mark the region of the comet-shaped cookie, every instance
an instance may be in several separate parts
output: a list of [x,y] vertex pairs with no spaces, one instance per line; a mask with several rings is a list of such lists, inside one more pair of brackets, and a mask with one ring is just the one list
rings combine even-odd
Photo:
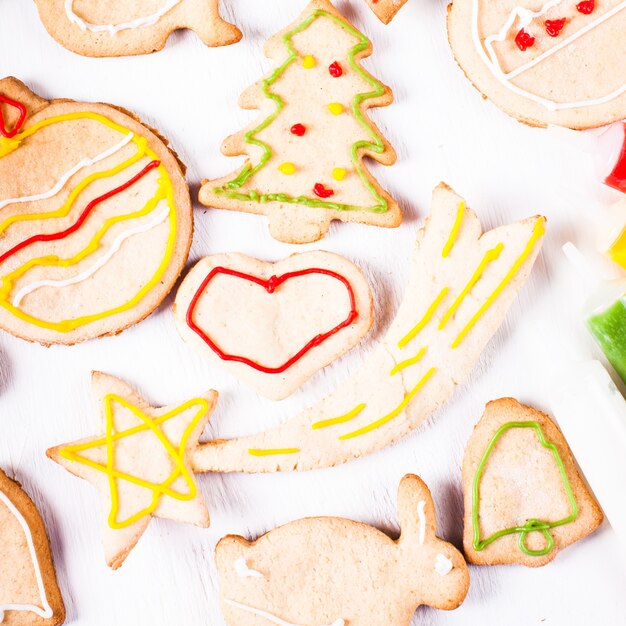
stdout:
[[432,211],[419,235],[404,300],[386,336],[358,373],[339,386],[336,391],[292,420],[274,429],[251,436],[206,443],[193,453],[194,471],[231,471],[262,472],[312,469],[336,465],[384,448],[416,428],[449,399],[455,387],[467,378],[483,349],[500,325],[511,303],[528,276],[539,251],[546,219],[535,217],[482,234],[478,218],[450,188],[442,184],[434,190]]

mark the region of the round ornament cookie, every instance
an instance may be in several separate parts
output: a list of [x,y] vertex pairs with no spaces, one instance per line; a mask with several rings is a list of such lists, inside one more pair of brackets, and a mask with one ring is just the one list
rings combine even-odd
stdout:
[[491,0],[454,0],[448,11],[448,31],[450,44],[459,65],[475,86],[499,107],[520,121],[536,126],[557,125],[575,129],[587,129],[607,124],[626,117],[626,8],[626,0],[517,0],[502,2]]
[[192,29],[208,47],[220,46],[235,43],[241,39],[241,32],[235,26],[224,21],[219,14],[219,0],[35,0],[42,22],[51,36],[67,49],[82,55],[94,57],[105,57],[148,54],[162,49],[171,33],[180,29]]
[[72,344],[105,335],[116,334],[147,317],[169,293],[186,262],[192,236],[193,222],[189,192],[181,166],[164,141],[129,114],[107,104],[87,104],[64,100],[43,101],[13,77],[0,82],[0,327],[19,337],[44,344]]

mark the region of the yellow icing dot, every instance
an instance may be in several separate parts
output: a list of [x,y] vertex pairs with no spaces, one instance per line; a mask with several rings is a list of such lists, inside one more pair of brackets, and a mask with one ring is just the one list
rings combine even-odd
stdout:
[[344,112],[344,107],[342,104],[338,103],[332,103],[328,105],[328,107],[329,111],[334,115],[339,115]]
[[344,180],[345,177],[347,173],[345,169],[343,168],[336,168],[332,170],[332,175],[335,180],[340,181]]
[[295,165],[293,163],[289,162],[285,162],[278,167],[279,171],[286,175],[291,175],[295,173],[296,169]]
[[316,65],[316,61],[314,56],[310,55],[306,55],[303,59],[303,61],[302,66],[306,69],[311,69],[315,67]]

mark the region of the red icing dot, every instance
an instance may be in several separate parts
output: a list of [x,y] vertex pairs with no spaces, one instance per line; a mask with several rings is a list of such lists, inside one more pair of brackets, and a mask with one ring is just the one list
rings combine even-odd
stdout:
[[336,61],[329,66],[329,73],[334,77],[338,77],[342,76],[343,72],[343,70],[340,64]]
[[302,124],[301,123],[297,123],[291,127],[290,132],[294,135],[301,137],[305,135],[306,131],[306,127]]
[[536,39],[528,33],[522,28],[517,34],[515,38],[515,42],[520,50],[524,51],[528,48],[534,45]]
[[320,183],[316,183],[313,188],[314,194],[323,199],[329,198],[334,195],[334,191],[331,189],[327,189],[324,185]]
[[546,30],[547,34],[553,37],[557,37],[560,33],[564,26],[566,22],[566,18],[560,18],[562,19],[550,20],[546,20],[545,25]]
[[586,14],[590,14],[594,11],[595,7],[595,0],[584,0],[575,6],[580,13]]

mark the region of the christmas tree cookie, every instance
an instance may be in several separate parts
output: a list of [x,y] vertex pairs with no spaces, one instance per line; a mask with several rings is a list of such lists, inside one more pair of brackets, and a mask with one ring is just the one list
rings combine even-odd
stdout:
[[133,115],[107,104],[88,104],[64,100],[46,101],[32,93],[25,85],[12,77],[0,81],[0,327],[19,337],[44,344],[72,344],[105,335],[116,334],[145,318],[160,304],[174,284],[187,259],[193,228],[191,201],[182,166],[162,138],[142,124]]
[[222,20],[219,14],[219,0],[118,0],[112,2],[104,2],[100,0],[35,0],[42,22],[51,36],[69,50],[86,56],[105,57],[146,54],[162,49],[171,33],[179,29],[192,29],[208,47],[232,44],[240,40],[242,34],[236,27]]
[[198,440],[217,402],[217,393],[213,391],[179,405],[160,408],[152,407],[124,382],[107,374],[94,372],[92,376],[92,391],[97,405],[102,409],[103,435],[52,448],[47,451],[48,456],[75,475],[92,483],[99,491],[103,504],[103,538],[106,562],[113,569],[119,568],[138,541],[153,517],[165,518],[202,527],[209,527],[209,514],[202,495],[195,482],[190,465],[190,453],[197,445]]
[[62,597],[58,586],[52,557],[43,521],[34,504],[18,483],[10,479],[0,469],[0,623],[4,626],[58,626],[65,622],[65,610]]
[[295,22],[268,42],[265,53],[279,66],[271,74],[243,93],[240,103],[243,108],[260,110],[262,117],[247,129],[227,138],[222,149],[227,156],[246,155],[245,164],[234,173],[217,180],[204,181],[199,194],[200,202],[206,206],[265,215],[269,217],[271,234],[282,242],[299,243],[316,241],[325,235],[332,220],[350,221],[386,227],[399,226],[402,214],[396,203],[368,171],[364,158],[369,157],[385,165],[394,164],[396,156],[394,151],[367,115],[368,109],[392,103],[391,91],[362,68],[361,60],[372,53],[371,42],[344,19],[328,0],[313,0]]
[[569,448],[561,432],[548,416],[511,398],[503,398],[489,403],[481,419],[476,426],[466,449],[463,465],[463,482],[465,499],[464,547],[468,561],[475,564],[491,565],[516,563],[531,567],[542,566],[555,558],[558,552],[595,531],[602,521],[603,515],[581,478]]

